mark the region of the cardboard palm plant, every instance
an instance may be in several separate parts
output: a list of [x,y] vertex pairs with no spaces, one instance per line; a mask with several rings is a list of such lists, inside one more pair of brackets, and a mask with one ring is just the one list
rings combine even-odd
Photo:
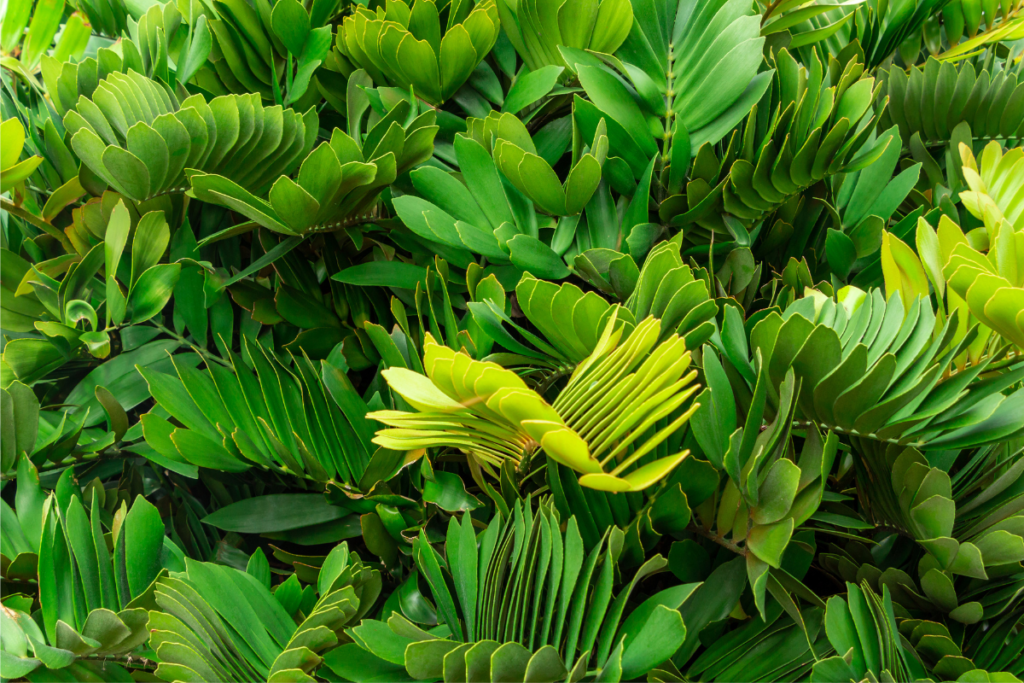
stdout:
[[362,7],[345,20],[338,35],[339,47],[357,64],[368,71],[376,81],[389,83],[414,92],[430,104],[439,104],[451,98],[469,77],[494,45],[499,33],[498,8],[493,0],[474,3],[469,0],[445,3],[440,7],[432,0],[416,0],[410,5],[400,1],[390,2],[374,11]]
[[[211,172],[223,170],[244,186],[260,190],[279,174],[291,172],[312,146],[317,123],[315,112],[310,111],[304,116],[292,109],[283,110],[278,106],[264,108],[258,96],[226,95],[208,102],[203,98],[194,96],[181,101],[164,85],[131,71],[127,76],[115,72],[92,93],[91,99],[81,96],[75,109],[65,116],[65,125],[72,133],[71,146],[92,172],[121,194],[138,202],[163,194],[188,190],[186,177],[198,171]],[[239,130],[249,133],[241,137]]]
[[[605,681],[634,680],[683,644],[686,632],[679,609],[695,591],[697,584],[678,586],[654,595],[630,611],[626,605],[639,581],[666,569],[667,560],[657,554],[635,572],[632,581],[615,597],[601,586],[618,568],[621,540],[614,531],[586,552],[574,517],[566,521],[564,532],[553,505],[518,505],[504,525],[495,518],[480,537],[479,548],[471,525],[450,521],[444,551],[459,562],[444,568],[424,537],[416,540],[415,551],[452,631],[447,637],[427,631],[397,613],[386,622],[368,619],[350,631],[353,641],[328,657],[327,666],[344,677],[360,677],[368,664],[391,676],[431,680],[446,672],[452,681],[541,680],[581,680],[589,670],[598,670]],[[523,586],[534,586],[533,594],[522,594]],[[527,556],[539,558],[539,563],[522,562]]]
[[[482,362],[438,344],[428,336],[424,348],[425,375],[398,368],[383,373],[390,387],[418,412],[378,411],[367,416],[393,427],[378,433],[375,442],[389,449],[404,450],[449,446],[464,451],[481,466],[491,471],[507,460],[526,470],[538,451],[581,474],[580,485],[611,492],[640,491],[660,481],[689,454],[685,451],[651,461],[650,455],[662,441],[684,424],[699,404],[680,410],[697,389],[694,370],[686,374],[691,359],[682,339],[673,334],[659,343],[660,321],[649,317],[628,334],[618,326],[613,312],[593,352],[579,364],[551,404],[515,374],[494,363]],[[655,432],[652,428],[665,417],[670,423]]]
[[403,101],[397,105],[369,131],[365,139],[357,141],[339,129],[335,130],[329,142],[323,142],[302,159],[295,180],[286,172],[272,179],[273,171],[260,174],[268,181],[256,187],[268,188],[267,200],[255,195],[244,185],[217,173],[190,172],[191,193],[199,199],[229,207],[252,221],[246,226],[236,228],[219,236],[224,237],[261,226],[281,234],[293,237],[312,232],[334,230],[356,220],[364,219],[376,205],[380,190],[429,156],[437,129],[434,112],[426,111],[406,122],[411,112],[409,104]]
[[755,683],[1020,682],[1024,664],[1024,4],[1007,0],[9,0],[0,4],[0,672],[2,681],[614,683],[624,681]]
[[598,53],[614,53],[628,36],[633,24],[633,8],[631,3],[614,0],[571,2],[552,0],[535,0],[523,3],[496,0],[503,27],[510,41],[532,72],[547,66],[565,64],[562,49],[591,50]]

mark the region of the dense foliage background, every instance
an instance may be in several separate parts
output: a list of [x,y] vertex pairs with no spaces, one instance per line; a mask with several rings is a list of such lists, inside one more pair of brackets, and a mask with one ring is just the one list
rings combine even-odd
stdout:
[[2,19],[0,475],[0,677],[33,681],[1016,681],[1024,676],[1024,4],[1015,0],[289,0],[7,0]]

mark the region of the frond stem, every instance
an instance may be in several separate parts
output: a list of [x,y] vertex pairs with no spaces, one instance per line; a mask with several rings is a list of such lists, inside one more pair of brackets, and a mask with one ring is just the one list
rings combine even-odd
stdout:
[[159,323],[150,320],[151,324],[165,334],[174,338],[178,341],[189,346],[205,360],[213,360],[229,368],[233,369],[233,365],[228,361],[216,355],[212,354],[207,350],[196,345],[190,342],[183,336],[179,334]]
[[698,524],[691,523],[686,529],[691,531],[739,555],[745,556],[747,551],[736,544],[720,536],[713,534],[702,526]]
[[31,213],[4,197],[0,197],[0,208],[36,227],[60,242],[67,253],[72,254],[77,253],[66,234],[58,228],[47,222],[42,218]]

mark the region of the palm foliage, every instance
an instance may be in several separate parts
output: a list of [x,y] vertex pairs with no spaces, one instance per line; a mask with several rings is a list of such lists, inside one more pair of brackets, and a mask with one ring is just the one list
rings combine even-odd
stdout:
[[[1024,120],[1024,110],[1018,104],[1024,97],[1024,91],[1018,94],[1019,69],[999,67],[965,61],[959,64],[930,58],[923,66],[911,66],[907,73],[901,69],[891,69],[886,80],[886,93],[889,98],[889,107],[883,117],[899,125],[904,144],[909,144],[916,134],[920,142],[929,143],[949,140],[958,126],[965,122],[976,138],[1017,138]],[[948,93],[940,99],[936,99],[941,84],[941,92]]]
[[[659,481],[686,455],[686,451],[651,463],[643,458],[689,418],[697,404],[673,416],[698,388],[688,387],[697,373],[685,374],[691,360],[684,343],[676,334],[656,345],[661,327],[659,320],[648,318],[625,336],[612,314],[591,354],[582,360],[555,401],[550,405],[514,373],[495,364],[478,361],[440,346],[428,335],[424,344],[424,365],[428,378],[397,367],[383,373],[393,390],[419,412],[378,411],[367,416],[395,428],[380,433],[374,443],[397,450],[452,446],[468,451],[483,465],[493,467],[508,459],[524,467],[538,446],[552,459],[582,473],[581,485],[612,491],[641,490]],[[637,441],[652,425],[672,415],[670,424],[646,441]]]
[[293,109],[283,110],[278,106],[264,109],[259,97],[248,95],[227,95],[209,101],[195,95],[179,103],[169,90],[131,70],[127,76],[114,72],[100,83],[89,99],[81,95],[74,111],[65,116],[65,125],[72,134],[72,149],[93,172],[121,194],[138,202],[164,193],[186,191],[185,169],[211,173],[224,169],[245,187],[262,188],[282,174],[289,174],[311,148],[317,128],[315,111],[301,115]]
[[9,0],[0,14],[0,678],[15,681],[1012,681],[1024,679],[1024,11],[1008,0],[169,0]]
[[[617,528],[587,553],[573,517],[562,532],[556,510],[542,504],[535,512],[529,503],[517,507],[505,523],[496,517],[482,535],[479,548],[468,517],[460,524],[450,520],[446,545],[447,567],[422,535],[416,542],[415,551],[451,630],[447,638],[428,633],[396,613],[387,622],[365,621],[353,630],[351,651],[360,648],[382,661],[383,669],[401,665],[412,679],[497,680],[580,680],[594,662],[607,680],[634,679],[681,647],[687,632],[677,608],[695,591],[695,583],[671,588],[650,598],[628,615],[624,610],[636,582],[665,568],[667,561],[657,554],[641,567],[627,586],[613,598],[611,587],[621,540],[614,538]],[[348,661],[343,648],[327,664],[340,675],[353,675],[365,662]],[[455,585],[454,596],[447,586]]]
[[[468,1],[439,8],[430,0],[419,0],[413,4],[391,3],[374,11],[363,9],[346,18],[338,35],[339,47],[354,63],[365,69],[377,83],[386,83],[414,92],[431,104],[441,103],[452,97],[494,45],[499,31],[498,7],[494,2],[482,2],[472,6]],[[446,26],[443,37],[441,29],[442,20]]]
[[256,678],[264,680],[313,680],[309,675],[322,661],[318,653],[338,644],[338,635],[350,623],[358,621],[380,592],[380,574],[366,567],[342,543],[327,557],[318,574],[315,601],[303,598],[297,606],[276,598],[269,590],[270,568],[264,555],[254,555],[244,570],[185,559],[185,571],[172,573],[160,580],[153,593],[157,609],[149,615],[150,643],[161,662],[155,674],[165,680],[244,681]]

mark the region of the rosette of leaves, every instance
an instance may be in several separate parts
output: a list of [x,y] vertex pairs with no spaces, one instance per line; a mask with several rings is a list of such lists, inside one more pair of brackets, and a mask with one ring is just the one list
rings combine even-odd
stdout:
[[[998,356],[1006,351],[1003,340],[972,313],[967,303],[954,289],[947,286],[943,268],[954,248],[968,239],[958,226],[945,215],[936,210],[939,217],[937,230],[925,218],[916,218],[916,243],[920,256],[911,247],[896,236],[897,231],[904,231],[902,223],[909,221],[913,225],[915,211],[894,228],[892,233],[883,231],[878,267],[882,272],[886,292],[898,292],[904,300],[929,296],[929,284],[935,293],[937,322],[942,325],[954,312],[958,315],[949,340],[950,345],[959,345],[969,333],[971,337],[953,362],[953,366],[959,371],[966,370],[968,363],[976,366],[985,361],[999,363]],[[984,232],[982,228],[975,236]]]
[[27,614],[33,601],[25,596],[5,599],[3,611],[4,629],[3,647],[5,677],[28,676],[30,680],[50,680],[63,675],[78,680],[122,680],[129,675],[118,663],[80,662],[85,657],[95,658],[124,656],[142,645],[148,638],[145,608],[152,603],[152,588],[161,572],[161,554],[164,550],[164,525],[156,508],[140,496],[129,509],[124,503],[114,516],[110,534],[103,531],[98,494],[91,498],[91,513],[87,513],[80,497],[65,487],[62,494],[46,496],[38,486],[38,480],[25,479],[26,491],[18,491],[24,519],[18,520],[23,531],[39,532],[38,583],[40,609],[38,622]]
[[253,229],[257,225],[293,237],[319,231],[335,230],[369,218],[381,191],[410,169],[430,158],[437,129],[435,112],[429,109],[413,118],[410,103],[401,101],[373,126],[361,144],[340,129],[334,129],[330,142],[323,142],[303,160],[295,181],[285,174],[274,180],[265,201],[228,177],[207,173],[192,173],[190,194],[204,201],[226,206],[249,218],[251,222],[232,227],[217,235],[217,239]]
[[881,139],[862,151],[875,129],[871,106],[879,92],[872,77],[863,77],[864,66],[852,58],[843,66],[831,56],[828,65],[821,63],[815,50],[809,66],[802,66],[784,49],[776,57],[776,87],[767,92],[748,118],[741,133],[735,135],[721,161],[699,153],[684,196],[670,197],[659,209],[662,218],[678,224],[696,223],[698,227],[727,234],[735,233],[738,244],[751,241],[744,228],[731,223],[712,211],[717,193],[721,192],[721,208],[745,226],[753,225],[788,202],[798,202],[808,188],[834,173],[857,171],[873,162],[884,150],[888,139]]
[[[987,632],[983,629],[966,629],[967,638],[953,636],[965,626],[940,617],[951,607],[946,597],[932,602],[905,571],[891,566],[882,571],[873,564],[879,564],[863,543],[848,542],[846,548],[852,552],[838,549],[822,556],[831,572],[851,583],[859,583],[876,594],[887,592],[892,596],[893,612],[905,647],[930,671],[946,680],[991,680],[987,677],[975,678],[980,667],[992,671],[1010,668],[1010,664],[1020,656],[1020,648],[999,640],[1007,632],[1006,623],[1013,621],[1016,615],[1003,612],[988,623],[998,623],[996,630]],[[932,593],[941,596],[951,596],[929,571],[927,567]],[[970,593],[974,597],[989,603],[990,586]],[[963,586],[980,584],[965,577],[960,579]],[[899,555],[899,543],[890,545]],[[1004,584],[1003,588],[1013,590],[1013,584]],[[969,614],[969,610],[960,611],[961,615]]]
[[[493,301],[469,302],[468,307],[481,328],[503,347],[528,359],[548,361],[556,370],[556,374],[570,372],[593,352],[605,326],[612,315],[627,334],[636,327],[636,321],[652,316],[660,320],[663,338],[675,334],[683,338],[687,349],[698,348],[714,333],[718,306],[709,296],[707,275],[682,263],[678,243],[670,241],[658,244],[644,262],[643,270],[634,277],[632,291],[622,306],[615,306],[595,292],[584,292],[571,282],[558,285],[525,274],[516,287],[516,301],[528,321],[543,335],[542,339],[518,324]],[[506,325],[519,335],[515,338],[505,329]]]
[[[974,663],[967,657],[947,626],[940,622],[921,619],[903,618],[898,621],[900,633],[918,656],[927,669],[947,680],[971,680],[978,675],[979,670]],[[982,680],[992,680],[986,670]],[[894,613],[896,603],[894,598]]]
[[415,0],[411,5],[401,0],[393,0],[375,10],[358,6],[354,13],[346,17],[338,33],[337,42],[344,55],[369,73],[376,84],[396,86],[413,93],[431,104],[440,104],[450,99],[466,81],[495,44],[500,30],[498,8],[494,0],[482,0],[477,3],[466,0],[446,3],[440,8],[434,0]]
[[[509,255],[503,247],[499,235],[503,235],[509,252],[520,244],[514,241],[520,231],[495,163],[481,144],[463,135],[455,135],[455,156],[461,171],[461,182],[454,176],[435,167],[425,166],[410,173],[410,179],[419,196],[410,194],[397,197],[392,201],[397,215],[410,230],[429,241],[467,251],[465,262],[472,260],[471,253],[477,253],[497,262],[508,262]],[[556,267],[564,268],[564,264],[554,254]],[[530,205],[532,223],[537,224]]]
[[984,149],[980,157],[976,160],[970,148],[961,142],[959,151],[963,164],[961,171],[970,191],[960,192],[960,198],[970,214],[984,222],[991,245],[998,242],[999,221],[1003,221],[1016,233],[1024,232],[1024,193],[1020,189],[1024,184],[1024,148],[1017,147],[1005,152],[997,141],[991,141]]
[[[990,446],[964,453],[954,451],[970,469],[958,476],[955,489],[950,473],[932,465],[918,450],[891,445],[864,448],[857,474],[863,484],[874,477],[891,485],[872,487],[864,499],[874,521],[901,530],[920,544],[929,554],[918,565],[922,593],[938,611],[961,623],[971,624],[1000,616],[1007,606],[989,598],[991,587],[976,585],[976,579],[988,579],[990,573],[1001,577],[1007,586],[1022,582],[1019,563],[1024,557],[1024,518],[1007,504],[1013,495],[1006,490],[1021,479],[1020,453],[1009,455],[1002,446]],[[988,490],[976,486],[987,479],[994,481]]]
[[1004,155],[996,142],[986,146],[981,172],[967,146],[961,148],[965,163],[962,170],[971,190],[961,193],[965,208],[985,225],[965,235],[961,228],[944,214],[939,217],[937,231],[923,217],[917,221],[916,243],[917,252],[890,233],[883,234],[882,267],[887,290],[900,290],[906,296],[927,295],[930,286],[936,292],[942,314],[942,303],[949,311],[958,310],[961,322],[953,339],[959,340],[970,325],[979,320],[978,333],[962,357],[957,359],[957,366],[962,368],[967,360],[976,364],[986,357],[1002,351],[998,342],[1002,339],[1019,346],[1024,337],[1019,316],[1021,284],[1020,267],[1024,246],[1021,235],[1004,211],[1021,223],[1021,203],[1012,184],[1020,174],[1021,149],[1016,149]]
[[[614,190],[632,196],[625,211],[619,211],[612,185],[591,172],[604,168],[597,155],[605,148],[603,126],[599,126],[593,145],[579,148],[564,186],[550,166],[560,157],[571,136],[543,131],[543,143],[534,143],[519,119],[508,113],[469,121],[470,130],[464,135],[456,135],[454,148],[461,175],[453,177],[433,168],[420,168],[410,176],[419,196],[407,195],[396,198],[393,205],[403,222],[421,237],[462,250],[459,255],[466,264],[476,253],[501,264],[510,261],[516,268],[550,279],[563,279],[571,273],[566,263],[574,254],[592,249],[622,249],[641,258],[661,233],[661,227],[649,222],[650,168],[639,185],[629,180]],[[503,173],[499,146],[509,152],[504,170],[516,176],[514,183]],[[541,176],[527,174],[527,167],[533,168]],[[537,150],[537,156],[525,151],[526,147]],[[559,128],[561,120],[549,125]],[[548,178],[542,184],[536,177]]]
[[324,663],[339,675],[360,680],[367,670],[385,673],[393,680],[516,681],[578,681],[596,668],[602,681],[635,680],[666,660],[683,644],[687,631],[679,610],[698,586],[690,583],[656,593],[631,609],[626,606],[642,580],[666,568],[667,561],[658,554],[651,558],[614,594],[623,533],[615,527],[586,552],[575,517],[568,518],[562,531],[558,511],[550,504],[517,503],[507,519],[496,516],[478,537],[468,514],[449,522],[444,557],[420,534],[413,549],[435,599],[445,630],[429,632],[395,612],[386,622],[367,620],[348,632],[354,641],[328,654]]
[[578,275],[600,290],[623,300],[635,319],[641,319],[649,313],[666,321],[668,328],[674,328],[686,338],[688,348],[696,348],[710,337],[715,328],[712,318],[717,314],[717,305],[708,304],[708,297],[713,285],[707,270],[684,265],[681,254],[681,234],[672,239],[660,243],[652,249],[643,262],[642,269],[638,269],[632,256],[608,249],[591,249],[575,257],[575,265]]
[[497,6],[501,19],[501,25],[512,44],[530,71],[536,71],[546,66],[566,66],[562,51],[563,47],[608,54],[615,53],[629,35],[634,22],[634,6],[627,0],[529,0],[525,2],[512,2],[508,0],[497,0]]
[[[538,336],[513,320],[499,302],[489,301],[469,302],[468,307],[480,328],[504,348],[516,355],[508,359],[508,366],[517,368],[528,381],[536,381],[542,394],[554,380],[570,373],[594,351],[604,328],[615,315],[615,325],[627,334],[637,326],[629,309],[611,304],[595,292],[584,292],[574,284],[566,283],[559,285],[535,278],[526,273],[515,287],[516,299],[524,315],[543,337]],[[549,366],[545,374],[537,366],[543,363]],[[666,330],[671,330],[671,322],[662,321]],[[509,330],[516,332],[514,337]]]
[[[418,412],[376,411],[368,416],[394,428],[379,431],[373,442],[396,451],[433,447],[461,449],[487,470],[509,461],[525,468],[539,448],[554,460],[582,474],[580,485],[607,491],[639,491],[661,480],[688,455],[688,450],[654,460],[647,456],[690,417],[697,405],[679,411],[698,387],[690,385],[696,373],[685,374],[691,358],[683,340],[674,334],[659,343],[662,323],[651,316],[631,331],[616,327],[614,314],[610,317],[592,353],[579,365],[551,405],[514,373],[492,362],[474,361],[466,354],[438,344],[428,335],[423,347],[426,376],[403,368],[390,368],[382,373],[391,388]],[[658,420],[671,416],[671,422],[651,436],[648,431]]]
[[[943,322],[938,321],[929,300],[918,298],[905,307],[902,295],[891,292],[887,301],[878,288],[866,293],[851,287],[840,290],[838,302],[819,294],[800,298],[781,314],[772,310],[754,325],[746,342],[739,340],[743,336],[741,318],[728,311],[722,333],[724,355],[753,392],[758,364],[741,359],[761,355],[760,365],[767,368],[767,390],[773,404],[790,367],[801,384],[795,396],[796,419],[806,420],[828,429],[866,439],[912,445],[926,449],[977,446],[1004,438],[1021,428],[1006,419],[1020,409],[1024,390],[1006,395],[1000,392],[1013,385],[979,380],[979,374],[1000,355],[994,355],[968,372],[952,374],[953,361],[972,343],[978,331],[974,327],[961,336],[957,334],[959,313],[953,313]],[[979,413],[954,397],[967,388],[979,399],[987,397],[995,412]]]
[[[974,335],[973,329],[960,343],[951,343],[956,325],[956,315],[937,332],[927,303],[914,304],[905,321],[899,296],[892,297],[883,311],[881,297],[873,294],[863,305],[871,301],[872,314],[862,313],[860,321],[843,324],[843,337],[830,342],[821,341],[830,335],[793,318],[800,315],[794,311],[785,321],[768,322],[773,313],[754,326],[749,339],[753,348],[770,349],[767,374],[782,373],[785,366],[794,368],[803,385],[798,387],[797,409],[807,420],[832,428],[835,423],[850,434],[858,453],[868,453],[880,439],[926,440],[928,449],[958,448],[1001,439],[1020,431],[1019,421],[1010,416],[1020,414],[1019,393],[1005,396],[1000,392],[1018,380],[1017,370],[992,381],[977,382],[978,374],[984,371],[989,361],[950,377],[942,374]],[[719,457],[729,472],[729,454],[738,444],[721,434],[712,440],[705,411],[697,411],[690,422],[706,455],[714,463]],[[714,410],[725,410],[729,403],[714,404],[715,397],[728,396],[729,379],[717,373],[707,374]],[[865,333],[883,340],[881,344],[896,351],[892,360],[883,360],[892,350],[881,354],[862,342],[850,347],[845,335],[863,338]],[[985,410],[974,413],[950,397],[958,394],[968,387],[977,399],[988,403]],[[793,388],[786,379],[776,389],[748,387],[756,398],[762,390],[779,397],[782,406],[790,406]],[[842,387],[864,382],[875,387],[871,392],[872,402],[859,408],[853,398],[861,396]],[[726,359],[734,354],[729,340],[740,321],[727,311],[722,336]],[[786,326],[806,328],[809,332],[804,343],[787,340]],[[858,416],[851,427],[842,427],[842,412],[856,408],[851,413]],[[807,374],[808,362],[813,355],[811,366],[821,362],[821,372]],[[892,468],[880,467],[874,477],[888,477]],[[892,315],[890,332],[883,332],[887,315]],[[731,365],[728,374],[747,372],[736,365]],[[716,367],[705,358],[705,370]],[[902,366],[910,369],[910,374],[898,371]],[[780,357],[792,359],[778,365]],[[946,612],[959,605],[955,600]],[[780,322],[778,334],[772,330]],[[827,351],[831,345],[838,353]],[[918,316],[918,323],[908,323]],[[855,355],[866,356],[852,361]]]
[[[147,76],[173,85],[177,82],[183,85],[205,64],[212,48],[212,38],[205,16],[200,16],[193,28],[183,23],[181,14],[173,2],[153,5],[134,23],[129,24],[131,36],[135,43]],[[173,58],[176,66],[172,71],[169,58]],[[127,56],[128,48],[122,43],[122,50]],[[189,0],[190,4],[197,4],[193,0]]]
[[597,190],[601,181],[602,167],[608,153],[608,141],[604,121],[598,124],[588,151],[574,159],[566,181],[562,184],[550,164],[537,154],[537,148],[523,123],[511,114],[492,112],[486,120],[471,119],[467,122],[469,135],[489,148],[499,170],[516,188],[544,211],[555,216],[571,216],[581,212]]
[[675,240],[669,240],[656,246],[645,259],[634,289],[623,305],[633,313],[634,320],[643,320],[650,314],[662,320],[667,329],[675,329],[677,334],[683,337],[688,348],[698,348],[713,335],[717,327],[718,304],[711,298],[711,282],[706,270],[689,266],[683,262],[679,243]]
[[361,565],[358,555],[350,554],[345,543],[332,549],[320,569],[315,585],[320,597],[305,611],[280,588],[272,594],[270,568],[264,556],[261,563],[250,561],[246,572],[232,567],[184,559],[185,570],[161,578],[153,591],[157,608],[149,612],[150,645],[161,661],[155,674],[166,681],[193,680],[210,682],[263,680],[272,681],[311,681],[324,651],[336,646],[344,628],[360,619],[374,604],[381,586],[378,572],[375,582],[354,583],[353,569]]
[[[1019,347],[1024,347],[1024,316],[1021,311],[1024,304],[1024,231],[1017,231],[988,194],[971,192],[962,194],[974,196],[964,200],[966,205],[984,212],[989,248],[985,254],[974,248],[958,227],[950,221],[945,225],[940,224],[941,241],[932,230],[919,230],[919,248],[928,262],[929,277],[937,276],[947,284],[949,299],[955,294],[974,318],[1009,342]],[[981,182],[975,174],[971,182]],[[965,168],[965,175],[972,175],[969,168]],[[920,268],[920,263],[907,259]]]
[[41,62],[41,75],[52,105],[58,114],[63,117],[69,110],[75,109],[80,96],[90,98],[98,85],[112,72],[127,74],[130,69],[140,74],[145,74],[142,57],[136,44],[129,38],[125,38],[121,44],[121,51],[117,52],[110,47],[99,47],[94,56],[88,56],[77,62],[59,60],[51,55],[45,55]]
[[[966,305],[972,316],[1007,341],[1018,347],[1024,346],[1024,319],[1021,315],[1021,303],[1024,299],[1024,286],[1018,278],[1014,282],[1004,276],[1005,269],[991,263],[985,256],[963,243],[955,247],[949,261],[942,271],[947,280],[951,293],[955,292]],[[1024,249],[1018,240],[1005,239],[1002,244],[1009,245],[1010,258],[1019,259],[1019,255]],[[1010,232],[1004,222],[1004,235]]]
[[[512,114],[492,114],[488,119],[469,119],[469,132],[455,136],[454,150],[463,181],[434,167],[423,167],[409,174],[417,194],[402,195],[393,201],[398,216],[416,235],[466,252],[466,263],[477,253],[499,263],[508,263],[545,277],[561,279],[570,273],[561,256],[574,247],[586,249],[595,233],[600,243],[619,244],[622,230],[634,221],[640,209],[632,210],[619,221],[608,186],[601,184],[601,169],[607,150],[607,138],[601,128],[593,139],[592,147],[580,149],[564,186],[550,165],[557,157],[547,159],[537,154],[538,150],[522,122]],[[541,227],[555,227],[549,242],[540,240]],[[637,206],[643,205],[645,223],[647,196],[637,189]],[[585,206],[589,206],[587,220],[580,215]]]
[[827,480],[837,453],[838,436],[830,431],[823,437],[813,424],[807,430],[797,458],[785,457],[796,449],[790,438],[796,404],[794,399],[800,388],[791,369],[778,390],[774,419],[768,422],[768,387],[770,382],[767,364],[759,364],[757,384],[753,391],[745,420],[737,414],[736,401],[725,368],[713,352],[707,348],[703,355],[708,386],[698,399],[701,405],[690,420],[693,433],[709,461],[715,468],[728,474],[718,494],[694,509],[700,524],[717,538],[728,539],[735,551],[745,555],[748,576],[758,610],[764,615],[766,591],[770,581],[779,579],[784,554],[796,529],[811,519],[822,501]]
[[673,195],[682,187],[693,151],[707,142],[715,144],[746,116],[772,82],[770,72],[760,72],[764,39],[760,34],[760,16],[743,0],[719,0],[700,4],[682,0],[644,0],[636,13],[634,26],[612,60],[603,61],[582,51],[563,48],[569,68],[576,73],[588,99],[575,98],[574,115],[584,137],[592,137],[601,118],[606,118],[612,154],[624,160],[639,179],[650,160],[657,157],[658,180]]
[[880,121],[882,126],[898,125],[904,146],[917,134],[923,143],[943,143],[949,141],[958,125],[967,122],[974,137],[1008,139],[1024,136],[1024,82],[1019,82],[1018,71],[1008,63],[979,71],[971,61],[940,61],[931,56],[923,66],[914,65],[905,70],[897,66],[882,72],[881,79],[889,103]]
[[80,95],[90,99],[98,84],[113,72],[126,74],[132,71],[174,85],[188,83],[197,71],[205,64],[211,49],[210,33],[205,17],[201,17],[194,27],[183,24],[180,13],[172,2],[152,5],[136,24],[132,24],[132,38],[124,37],[119,42],[119,51],[109,47],[100,47],[95,54],[76,62],[63,61],[52,55],[43,56],[41,64],[41,75],[55,109],[62,116],[76,107]]
[[[27,382],[34,382],[38,376],[88,353],[97,358],[106,358],[112,350],[109,329],[113,326],[142,323],[155,317],[169,301],[180,276],[181,264],[162,263],[170,238],[170,230],[162,211],[149,212],[141,217],[129,211],[121,200],[112,210],[103,241],[89,247],[85,255],[66,254],[44,263],[32,264],[11,253],[5,257],[6,274],[18,277],[10,306],[13,310],[12,325],[42,333],[42,338],[24,338],[13,341],[17,350],[6,359],[15,376]],[[97,277],[102,269],[106,274],[106,289]],[[131,256],[122,259],[127,246]],[[130,246],[128,240],[130,232],[134,233]]]
[[195,83],[205,91],[218,95],[228,94],[255,93],[265,100],[302,109],[315,105],[320,99],[318,88],[310,87],[316,71],[331,50],[332,32],[328,23],[337,10],[338,4],[335,0],[326,0],[307,7],[297,0],[249,3],[242,0],[218,0],[208,3],[201,3],[190,0],[184,18],[196,31],[205,20],[212,34],[213,48],[210,53],[209,64],[195,72]]
[[205,372],[173,359],[177,377],[149,368],[138,368],[157,404],[182,426],[176,426],[156,411],[142,415],[141,422],[146,442],[161,458],[229,472],[242,472],[255,466],[323,482],[335,480],[350,484],[357,484],[369,461],[371,429],[365,419],[367,407],[343,374],[326,363],[319,369],[307,357],[295,358],[288,366],[262,344],[245,340],[245,353],[256,371],[251,371],[237,354],[230,353],[230,363],[208,363]]
[[80,97],[76,109],[67,113],[64,122],[71,137],[72,148],[89,169],[124,196],[139,202],[161,194],[187,191],[186,176],[195,171],[227,174],[235,183],[258,192],[280,175],[290,173],[309,152],[317,135],[317,114],[312,108],[305,115],[276,105],[264,108],[258,95],[225,95],[208,102],[199,94],[181,101],[166,86],[131,71],[126,76],[115,71],[99,84],[90,98]]

